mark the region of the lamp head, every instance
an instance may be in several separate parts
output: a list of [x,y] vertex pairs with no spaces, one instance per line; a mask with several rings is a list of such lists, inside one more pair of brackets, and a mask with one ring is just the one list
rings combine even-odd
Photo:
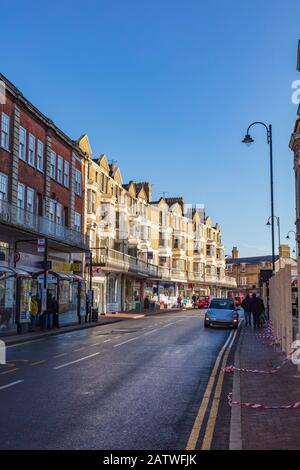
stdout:
[[286,239],[288,239],[289,241],[290,237],[289,234],[288,236],[287,234]]
[[247,144],[245,145],[250,146],[254,141],[254,140],[251,136],[250,134],[246,134],[243,140],[242,139],[242,143]]
[[269,219],[266,225],[269,226],[271,225],[270,221]]

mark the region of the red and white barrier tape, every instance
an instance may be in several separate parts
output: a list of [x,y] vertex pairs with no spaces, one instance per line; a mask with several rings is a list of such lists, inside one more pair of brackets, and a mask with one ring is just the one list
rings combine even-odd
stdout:
[[249,402],[241,402],[233,401],[232,397],[232,393],[228,393],[228,402],[231,407],[234,405],[242,407],[246,407],[260,410],[277,409],[295,409],[300,407],[300,402],[296,402],[291,404],[285,405],[277,405],[279,406],[274,405],[272,406],[268,405]]
[[283,360],[281,364],[274,368],[269,371],[261,370],[257,369],[243,368],[238,368],[232,365],[228,365],[222,370],[227,373],[232,373],[236,371],[243,372],[251,373],[268,374],[274,374],[278,372],[284,365],[290,361],[290,358],[294,353],[295,352],[300,349],[300,346],[296,347],[298,348],[293,348],[289,354],[288,357]]

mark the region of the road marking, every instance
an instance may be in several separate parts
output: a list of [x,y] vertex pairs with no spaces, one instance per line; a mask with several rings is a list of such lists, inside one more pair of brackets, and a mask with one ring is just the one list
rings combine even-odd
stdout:
[[205,415],[211,395],[212,391],[215,381],[221,359],[225,350],[233,337],[234,331],[232,331],[221,349],[218,355],[207,385],[201,404],[196,418],[185,450],[195,450]]
[[142,338],[151,334],[159,330],[161,328],[157,328],[155,329],[150,331],[146,333],[144,333],[138,336],[127,340],[121,343],[114,345],[114,347],[118,347],[125,344],[136,340]]
[[18,347],[22,345],[26,345],[34,342],[38,342],[45,341],[45,338],[42,338],[33,340],[29,341],[25,341],[20,343],[17,343],[12,345],[8,345],[7,344],[6,349],[11,348]]
[[[109,342],[112,340],[108,339],[104,341],[104,343]],[[99,342],[99,344],[100,344],[100,343]]]
[[41,361],[37,361],[29,364],[31,366],[33,366],[41,364],[46,362],[46,360],[39,360]]
[[82,350],[86,348],[84,347],[80,347],[80,348],[73,350],[73,352],[77,352]]
[[2,375],[17,371],[18,370],[20,370],[18,368],[14,368],[14,369],[7,370],[3,372],[0,373],[0,375]]
[[55,370],[57,370],[68,366],[74,364],[88,359],[96,356],[100,354],[100,352],[96,352],[96,353],[90,355],[64,364],[58,366],[53,368]]
[[211,409],[208,421],[206,427],[206,429],[202,444],[202,450],[209,450],[211,447],[218,411],[220,402],[224,377],[225,374],[223,370],[227,362],[227,359],[237,334],[237,330],[236,330],[228,347],[224,355],[214,395]]
[[11,387],[20,383],[24,382],[24,379],[20,380],[19,380],[8,384],[0,387],[0,391],[1,390]]
[[53,356],[53,358],[57,358],[62,357],[68,354],[69,353],[63,353]]

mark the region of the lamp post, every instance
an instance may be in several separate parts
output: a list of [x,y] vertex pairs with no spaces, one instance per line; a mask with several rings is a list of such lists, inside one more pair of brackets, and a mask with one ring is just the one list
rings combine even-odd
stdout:
[[273,152],[272,129],[272,125],[267,126],[264,122],[253,122],[248,128],[245,137],[242,142],[247,145],[251,145],[254,141],[249,132],[252,127],[256,125],[262,125],[266,129],[267,135],[267,144],[269,145],[270,155],[270,182],[271,204],[271,220],[272,242],[272,262],[273,272],[275,272],[275,255],[274,232],[274,200],[273,177]]
[[[276,216],[274,216],[274,220],[275,218],[277,222],[278,234],[278,249],[280,253],[281,238],[280,229],[280,218]],[[271,215],[268,220],[266,225],[269,226],[271,226],[270,219],[271,219]]]
[[290,230],[287,234],[286,239],[289,240],[290,238],[289,234],[292,233],[294,234],[296,243],[296,249],[293,250],[293,254],[295,251],[297,259],[298,257],[298,250],[297,235],[296,231],[292,230]]

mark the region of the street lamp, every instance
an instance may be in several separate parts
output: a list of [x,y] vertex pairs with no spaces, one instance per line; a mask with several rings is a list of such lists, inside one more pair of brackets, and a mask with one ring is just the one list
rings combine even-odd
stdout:
[[[281,241],[280,228],[280,218],[276,216],[274,216],[274,220],[275,218],[277,222],[278,234],[278,246],[280,250]],[[270,216],[266,225],[269,226],[271,226],[270,220],[271,218],[271,216]]]
[[290,230],[287,234],[286,239],[289,240],[290,240],[290,238],[289,234],[292,233],[294,234],[296,243],[296,249],[293,250],[293,253],[296,253],[297,258],[298,256],[298,250],[297,235],[296,231],[292,230]]
[[272,129],[272,125],[267,126],[264,122],[253,122],[248,128],[245,137],[242,142],[249,146],[255,141],[251,136],[249,130],[255,125],[262,125],[266,129],[267,133],[267,144],[269,145],[270,153],[270,182],[271,204],[271,217],[272,239],[272,260],[273,272],[275,272],[275,257],[274,234],[274,201],[273,178],[273,152]]

